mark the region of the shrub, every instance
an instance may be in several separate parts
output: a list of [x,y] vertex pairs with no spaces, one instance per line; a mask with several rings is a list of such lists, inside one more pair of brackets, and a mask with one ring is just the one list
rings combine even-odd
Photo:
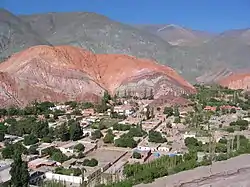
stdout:
[[84,151],[85,150],[85,146],[82,144],[81,143],[77,144],[74,148],[75,149],[79,152]]
[[90,159],[86,159],[83,161],[83,165],[85,166],[94,167],[98,165],[98,161],[96,159],[92,158],[93,159],[88,160]]
[[137,152],[133,152],[133,153],[132,157],[136,159],[141,159],[142,158],[141,154]]
[[24,138],[24,142],[22,142],[26,145],[30,145],[35,144],[39,141],[37,137],[31,134],[30,135],[26,135]]

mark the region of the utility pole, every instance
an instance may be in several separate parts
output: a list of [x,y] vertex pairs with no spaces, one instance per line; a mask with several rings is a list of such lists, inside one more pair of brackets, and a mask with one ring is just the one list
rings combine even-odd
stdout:
[[227,156],[229,159],[230,149],[230,138],[227,138]]
[[216,147],[214,136],[214,134],[211,130],[209,138],[209,152],[210,162],[212,163],[214,159],[215,151],[215,145]]
[[237,134],[237,150],[239,150],[240,146],[240,136],[241,135]]
[[234,149],[234,136],[232,136],[231,142],[232,140],[231,147],[232,152]]

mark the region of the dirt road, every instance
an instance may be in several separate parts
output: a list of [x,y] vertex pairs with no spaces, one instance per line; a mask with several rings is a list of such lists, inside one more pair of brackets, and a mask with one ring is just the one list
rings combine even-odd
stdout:
[[154,186],[161,187],[250,187],[250,155],[242,155],[225,161],[214,163],[213,166],[200,167],[193,170],[181,172],[181,173],[158,179],[154,182],[149,184],[141,184],[136,187],[156,187]]

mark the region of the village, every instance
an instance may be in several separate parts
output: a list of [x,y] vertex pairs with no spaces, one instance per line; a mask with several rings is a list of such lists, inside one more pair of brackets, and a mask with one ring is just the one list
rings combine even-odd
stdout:
[[[0,113],[2,122],[0,128],[3,137],[1,138],[0,183],[4,185],[10,181],[11,177],[9,173],[11,166],[14,150],[19,150],[22,154],[22,159],[27,162],[30,176],[30,185],[37,186],[49,181],[61,182],[69,186],[77,187],[84,183],[88,186],[93,187],[102,184],[109,184],[124,180],[128,177],[125,170],[127,165],[151,163],[165,156],[173,157],[187,154],[192,150],[197,152],[197,162],[210,162],[224,160],[230,157],[232,153],[241,149],[250,137],[249,123],[250,119],[248,108],[249,99],[246,93],[219,88],[215,91],[211,88],[202,88],[193,96],[186,96],[185,102],[173,105],[163,98],[155,99],[151,98],[112,98],[106,93],[100,106],[96,106],[91,103],[78,103],[73,101],[64,103],[38,103],[19,111],[13,108],[8,110],[2,109]],[[36,124],[37,129],[30,130],[32,123]],[[18,128],[22,124],[28,126]]]

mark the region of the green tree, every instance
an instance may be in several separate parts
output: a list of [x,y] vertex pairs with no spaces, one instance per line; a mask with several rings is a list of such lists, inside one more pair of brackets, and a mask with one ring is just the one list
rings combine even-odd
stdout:
[[91,139],[96,140],[97,139],[101,139],[99,138],[103,137],[103,135],[100,130],[95,130],[92,134]]
[[56,130],[55,133],[58,138],[60,138],[61,141],[68,141],[70,139],[70,135],[68,131],[68,128],[66,123],[61,124]]
[[0,142],[4,141],[4,139],[5,133],[2,131],[0,131]]
[[146,133],[146,132],[142,130],[141,125],[137,126],[139,127],[134,127],[129,129],[129,131],[127,135],[131,137],[143,137]]
[[74,148],[75,149],[79,152],[84,151],[85,150],[85,146],[82,144],[81,143],[77,144]]
[[14,157],[14,161],[11,165],[10,176],[11,174],[11,183],[13,187],[28,187],[29,177],[28,167],[26,162],[22,161],[21,156],[21,154],[17,153],[15,153]]
[[114,139],[115,135],[111,132],[113,131],[109,130],[103,139],[104,143],[113,143],[114,141]]
[[174,109],[173,114],[174,112],[174,116],[179,117],[180,114],[178,106],[175,106]]
[[196,138],[192,137],[187,137],[184,141],[186,146],[188,147],[191,146],[199,146],[198,141]]
[[166,117],[169,117],[173,115],[174,113],[174,112],[173,108],[169,107],[165,107],[164,110],[164,112],[162,112],[168,116]]
[[124,147],[135,148],[137,146],[137,142],[131,137],[125,134],[126,135],[122,135],[120,138],[115,140],[115,146],[118,147]]
[[129,130],[131,126],[129,125],[116,123],[113,125],[113,130],[124,131],[125,131]]
[[39,121],[39,122],[33,124],[33,129],[32,127],[33,131],[32,129],[33,134],[37,136],[38,138],[42,138],[48,135],[49,131],[49,129],[48,122]]
[[42,187],[65,187],[67,186],[63,183],[55,181],[46,181],[46,182],[42,184]]
[[227,132],[232,133],[235,131],[234,128],[230,127],[229,126],[226,130]]
[[77,107],[77,102],[75,101],[69,101],[65,102],[65,105],[69,105],[70,107],[74,109],[75,108]]
[[11,144],[7,144],[5,148],[2,149],[2,157],[6,159],[11,159],[16,151],[18,153],[20,154],[24,154],[27,153],[27,149],[21,144],[23,143],[17,142],[19,143]]
[[30,146],[29,150],[28,148],[28,153],[32,155],[38,154],[39,152],[37,150],[37,146],[35,145],[31,145],[33,146]]
[[68,158],[66,155],[65,155],[59,150],[53,153],[52,154],[51,159],[53,160],[61,163],[69,159]]
[[166,142],[167,141],[166,138],[163,138],[160,132],[151,130],[149,132],[149,142],[162,143]]
[[235,114],[236,113],[236,109],[235,108],[231,108],[230,112],[231,114]]
[[142,158],[141,154],[137,152],[133,152],[133,153],[132,157],[136,159],[141,159]]
[[41,141],[45,142],[46,143],[52,143],[52,138],[49,136],[45,136],[47,137],[43,137]]
[[149,100],[153,100],[154,99],[154,95],[153,90],[151,87],[149,97],[148,98]]
[[109,100],[111,100],[111,96],[109,95],[108,91],[105,91],[103,97],[103,99],[102,99],[104,103],[108,103]]
[[81,139],[81,138],[83,134],[82,128],[81,127],[79,123],[78,122],[74,122],[76,123],[71,124],[69,128],[70,135],[70,139],[74,141]]
[[37,137],[35,135],[32,134],[24,136],[24,141],[22,142],[26,145],[31,145],[35,144],[39,141]]
[[93,159],[88,160],[90,159],[86,159],[83,161],[83,165],[85,166],[94,167],[98,165],[98,161],[96,159],[92,158]]
[[174,122],[175,123],[180,123],[181,121],[180,117],[175,117]]

